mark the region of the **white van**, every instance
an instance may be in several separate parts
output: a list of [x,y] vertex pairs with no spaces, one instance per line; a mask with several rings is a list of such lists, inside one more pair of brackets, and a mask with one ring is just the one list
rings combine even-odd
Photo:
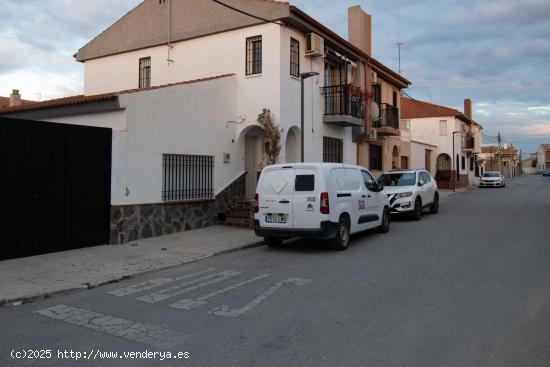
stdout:
[[263,237],[269,246],[279,246],[284,239],[299,237],[329,239],[334,249],[343,250],[347,248],[350,234],[376,227],[382,233],[388,232],[390,225],[390,206],[387,196],[382,193],[383,186],[374,179],[367,169],[359,166],[334,163],[297,163],[272,165],[264,168],[260,176],[256,192],[255,216],[254,225],[256,234]]

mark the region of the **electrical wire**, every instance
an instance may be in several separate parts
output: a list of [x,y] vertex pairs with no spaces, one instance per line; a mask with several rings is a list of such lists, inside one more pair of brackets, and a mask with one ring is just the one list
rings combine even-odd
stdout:
[[219,0],[211,0],[214,2],[218,4],[234,11],[262,21],[268,23],[273,23],[282,26],[285,24],[272,20],[266,19],[256,15],[247,12],[227,4]]

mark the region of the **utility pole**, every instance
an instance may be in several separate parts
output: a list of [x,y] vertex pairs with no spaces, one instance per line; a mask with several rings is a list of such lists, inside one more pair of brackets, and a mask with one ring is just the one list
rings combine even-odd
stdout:
[[501,135],[499,131],[497,136],[498,146],[498,155],[499,171],[502,175],[501,164],[501,155],[502,157],[501,148]]

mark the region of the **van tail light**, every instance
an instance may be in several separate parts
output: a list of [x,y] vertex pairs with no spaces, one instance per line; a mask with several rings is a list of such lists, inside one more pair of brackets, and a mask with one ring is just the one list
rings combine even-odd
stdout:
[[322,192],[320,195],[320,212],[323,214],[329,214],[329,199],[328,192]]
[[257,192],[255,195],[254,212],[255,213],[259,213],[259,196]]

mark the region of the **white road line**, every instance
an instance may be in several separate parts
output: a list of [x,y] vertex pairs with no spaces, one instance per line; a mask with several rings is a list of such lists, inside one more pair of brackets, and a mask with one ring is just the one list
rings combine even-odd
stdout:
[[180,309],[188,311],[201,306],[207,303],[206,300],[208,299],[222,294],[241,287],[259,280],[270,276],[270,274],[263,274],[247,280],[227,287],[219,290],[197,298],[193,299],[184,299],[169,305],[169,307]]
[[125,287],[112,290],[105,293],[117,296],[122,297],[144,291],[177,281],[183,280],[187,279],[210,272],[215,270],[215,268],[211,268],[209,269],[189,274],[175,278],[156,278],[143,282],[135,284]]
[[264,301],[271,296],[281,287],[285,284],[293,283],[297,286],[302,286],[312,281],[309,279],[291,278],[275,283],[273,286],[241,308],[237,309],[232,309],[227,305],[223,305],[215,308],[208,312],[216,316],[227,317],[237,317],[251,311],[258,306]]
[[[242,274],[242,271],[228,270],[183,283],[152,293],[141,296],[137,300],[148,303],[156,303],[181,294],[186,293],[223,280]],[[187,288],[187,286],[198,283],[198,284]],[[202,283],[199,282],[210,279],[213,279]]]
[[87,310],[61,304],[35,312],[46,317],[57,320],[91,329],[108,334],[160,348],[167,349],[172,348],[185,339],[184,335],[170,330],[142,323],[132,321],[116,317]]

